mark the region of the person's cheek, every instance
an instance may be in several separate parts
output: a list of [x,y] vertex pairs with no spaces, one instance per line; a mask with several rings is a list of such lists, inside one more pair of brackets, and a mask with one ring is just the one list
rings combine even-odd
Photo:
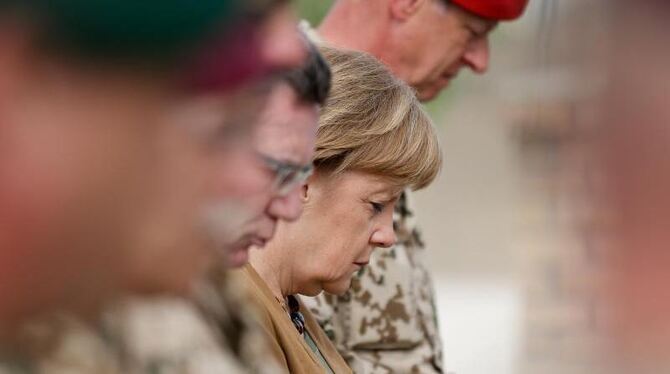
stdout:
[[229,151],[221,154],[217,157],[213,165],[211,184],[213,197],[217,200],[234,200],[239,202],[254,214],[259,214],[269,200],[272,180],[271,176],[251,149],[250,144],[230,144]]
[[202,218],[209,236],[217,243],[227,243],[243,230],[245,224],[262,213],[271,198],[272,174],[267,171],[258,158],[251,150],[251,146],[241,142],[237,144],[231,144],[226,152],[219,153],[210,164],[207,192],[207,198],[204,205]]

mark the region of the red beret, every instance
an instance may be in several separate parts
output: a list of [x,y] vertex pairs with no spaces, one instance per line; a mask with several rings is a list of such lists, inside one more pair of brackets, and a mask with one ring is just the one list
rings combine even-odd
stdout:
[[529,0],[450,0],[455,4],[480,17],[495,20],[512,20],[521,16]]

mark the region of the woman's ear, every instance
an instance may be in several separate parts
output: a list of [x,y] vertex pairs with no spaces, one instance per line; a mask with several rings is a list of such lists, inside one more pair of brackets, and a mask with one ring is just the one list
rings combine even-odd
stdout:
[[391,16],[395,19],[399,20],[404,21],[408,19],[418,11],[424,4],[427,0],[390,0],[388,3]]
[[323,176],[316,170],[312,175],[309,176],[302,186],[300,195],[302,203],[305,203],[309,201],[314,192],[314,188],[315,186]]

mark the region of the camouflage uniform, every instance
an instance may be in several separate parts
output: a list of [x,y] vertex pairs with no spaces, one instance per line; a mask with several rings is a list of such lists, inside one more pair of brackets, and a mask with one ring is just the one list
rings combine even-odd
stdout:
[[107,310],[100,325],[96,326],[84,323],[72,316],[61,315],[30,324],[22,339],[22,345],[27,347],[21,360],[5,361],[0,363],[0,374],[131,374],[250,373],[236,365],[236,360],[221,347],[193,304],[183,299],[170,298],[138,299],[125,301]]
[[175,298],[141,299],[132,301],[115,311],[107,321],[111,330],[117,333],[123,349],[124,362],[144,373],[183,373],[276,374],[281,372],[266,344],[265,337],[259,329],[254,318],[255,313],[248,305],[243,288],[227,279],[225,270],[210,273],[206,281],[200,283],[196,288],[194,301]]
[[337,297],[323,293],[315,298],[302,298],[356,373],[442,373],[442,350],[437,325],[432,282],[421,258],[424,253],[424,246],[415,223],[414,215],[410,208],[409,193],[405,192],[398,203],[394,217],[394,225],[398,239],[396,246],[387,250],[376,250],[373,254],[370,263],[353,279],[351,288],[345,295]]
[[96,326],[84,323],[70,315],[61,314],[29,324],[21,336],[22,346],[26,345],[28,351],[22,359],[8,359],[0,356],[0,374],[86,374],[90,373],[103,374],[184,374],[215,373],[238,374],[275,374],[281,372],[266,347],[263,335],[256,333],[253,317],[235,295],[234,288],[225,283],[219,283],[219,289],[215,291],[206,284],[199,288],[199,296],[206,297],[206,301],[197,304],[182,298],[163,297],[147,298],[130,298],[106,310],[100,324]]
[[105,316],[105,326],[107,333],[119,347],[119,355],[127,373],[175,374],[198,373],[248,373],[228,350],[223,347],[216,332],[208,323],[194,303],[183,298],[161,297],[159,298],[141,298],[131,299],[117,306]]
[[86,374],[90,373],[111,374],[121,374],[127,372],[122,367],[116,350],[97,328],[84,322],[68,313],[56,313],[27,323],[21,329],[17,343],[20,347],[21,357],[13,356],[0,356],[0,374],[26,374],[30,373],[53,374]]

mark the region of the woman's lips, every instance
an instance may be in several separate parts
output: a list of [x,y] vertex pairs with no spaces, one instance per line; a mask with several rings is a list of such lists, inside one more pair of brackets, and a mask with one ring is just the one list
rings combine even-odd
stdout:
[[369,263],[369,259],[368,261],[356,262],[354,262],[354,264],[362,267],[368,265]]

